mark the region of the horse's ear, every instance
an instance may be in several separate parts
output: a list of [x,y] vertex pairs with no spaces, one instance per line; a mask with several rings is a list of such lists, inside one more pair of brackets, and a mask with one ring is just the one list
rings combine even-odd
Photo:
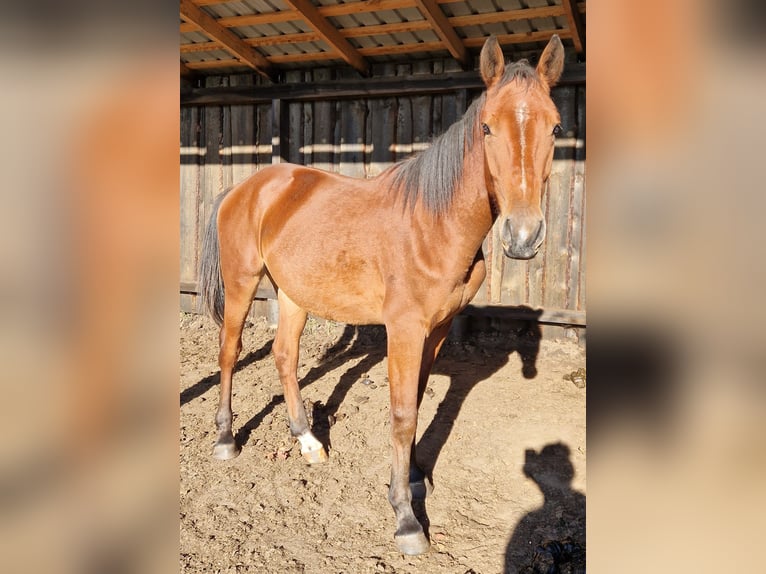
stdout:
[[549,87],[553,87],[558,81],[562,73],[564,64],[564,47],[558,35],[554,34],[542,54],[536,69],[539,76],[544,78]]
[[480,70],[482,78],[488,88],[492,87],[502,78],[505,67],[503,53],[495,36],[491,35],[486,41],[482,49],[480,56]]

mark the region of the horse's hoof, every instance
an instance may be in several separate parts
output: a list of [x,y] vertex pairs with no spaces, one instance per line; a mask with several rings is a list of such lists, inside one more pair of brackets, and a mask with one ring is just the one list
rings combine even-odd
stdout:
[[426,476],[419,480],[413,481],[409,483],[411,494],[413,500],[424,500],[433,492],[433,482]]
[[240,454],[241,450],[232,439],[231,441],[217,442],[214,447],[212,455],[214,459],[221,460],[229,460],[235,458]]
[[425,535],[421,530],[410,534],[396,535],[395,540],[398,549],[402,554],[409,555],[419,555],[428,551],[430,547],[430,543]]
[[328,459],[328,455],[323,447],[316,450],[306,451],[302,451],[302,455],[305,460],[309,465],[318,464],[324,462]]

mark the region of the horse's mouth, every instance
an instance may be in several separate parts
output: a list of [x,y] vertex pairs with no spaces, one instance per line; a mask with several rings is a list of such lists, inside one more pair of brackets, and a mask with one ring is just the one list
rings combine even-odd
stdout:
[[540,246],[520,248],[514,248],[501,241],[501,245],[505,256],[512,259],[527,260],[534,258],[538,251]]

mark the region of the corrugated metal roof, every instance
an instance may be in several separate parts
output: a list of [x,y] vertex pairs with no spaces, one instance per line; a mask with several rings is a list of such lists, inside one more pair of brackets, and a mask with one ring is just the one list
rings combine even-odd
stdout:
[[[585,2],[569,0],[370,0],[344,2],[337,0],[181,0],[180,58],[187,71],[215,73],[252,68],[268,76],[278,69],[322,66],[335,62],[344,62],[363,72],[372,63],[437,57],[442,58],[467,50],[470,57],[462,59],[463,67],[477,54],[487,37],[495,34],[506,52],[537,50],[543,47],[552,34],[558,33],[567,46],[582,53],[584,49]],[[428,17],[428,10],[437,10],[436,19]]]

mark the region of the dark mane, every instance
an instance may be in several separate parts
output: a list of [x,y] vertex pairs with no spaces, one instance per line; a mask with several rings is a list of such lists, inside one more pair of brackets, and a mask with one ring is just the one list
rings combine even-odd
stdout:
[[[442,213],[448,209],[458,183],[462,177],[465,156],[473,148],[475,135],[478,131],[479,116],[486,98],[485,92],[469,106],[463,117],[452,125],[425,150],[396,164],[391,168],[394,172],[394,188],[404,195],[404,204],[413,208],[419,199],[423,201],[428,210],[436,214]],[[539,82],[538,76],[526,59],[507,65],[500,86],[516,80],[525,85]]]

